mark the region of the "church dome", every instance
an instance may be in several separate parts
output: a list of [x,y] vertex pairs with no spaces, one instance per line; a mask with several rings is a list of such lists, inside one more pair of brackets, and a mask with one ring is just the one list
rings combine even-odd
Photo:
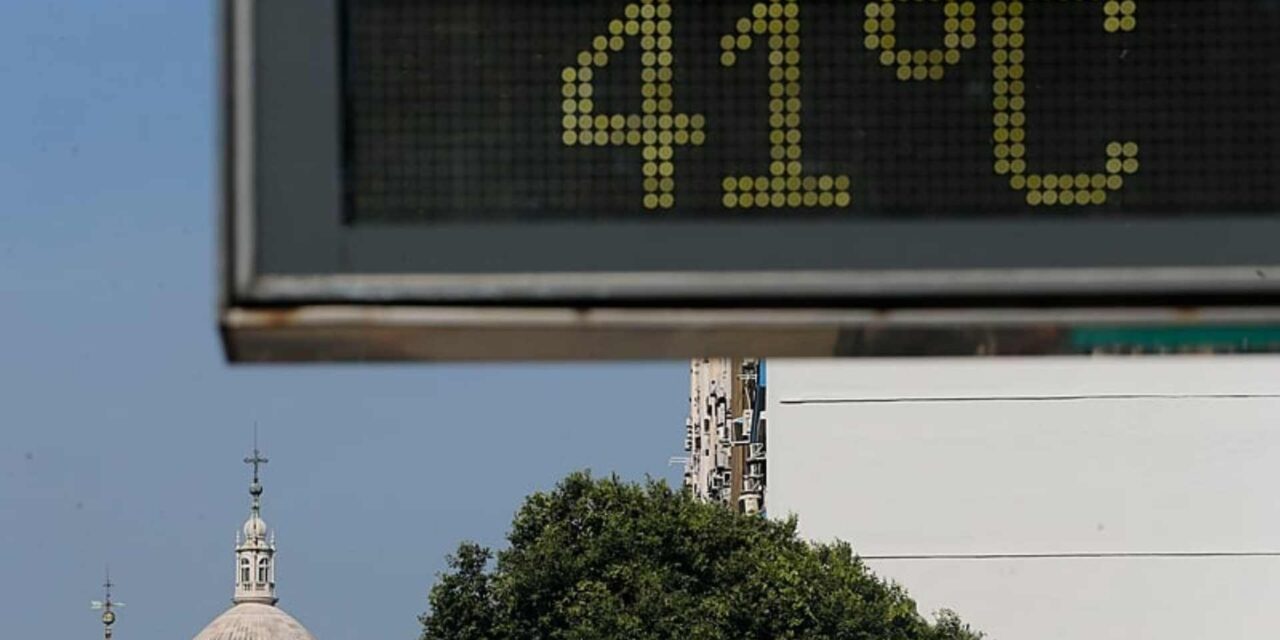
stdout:
[[315,640],[313,636],[295,619],[278,607],[266,604],[246,602],[235,605],[212,621],[193,640]]

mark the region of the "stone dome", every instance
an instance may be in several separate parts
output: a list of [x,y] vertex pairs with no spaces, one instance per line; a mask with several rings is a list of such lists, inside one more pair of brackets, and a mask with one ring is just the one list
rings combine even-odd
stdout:
[[315,640],[313,636],[294,618],[276,606],[259,603],[238,603],[209,623],[193,640]]

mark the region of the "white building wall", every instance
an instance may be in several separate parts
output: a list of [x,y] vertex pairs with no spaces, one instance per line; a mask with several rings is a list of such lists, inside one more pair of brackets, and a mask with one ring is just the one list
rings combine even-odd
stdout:
[[[1207,554],[1276,553],[1280,556],[1280,359],[1170,360],[769,361],[770,516],[799,515],[802,534],[813,538],[849,540],[880,575],[902,582],[917,599],[925,613],[949,607],[996,640],[1205,639],[1271,637],[1280,627],[1280,557],[1212,557]],[[930,559],[889,559],[885,556],[923,556]]]

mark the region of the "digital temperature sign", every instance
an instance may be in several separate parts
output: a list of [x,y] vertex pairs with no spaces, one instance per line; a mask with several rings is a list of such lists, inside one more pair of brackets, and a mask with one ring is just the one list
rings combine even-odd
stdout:
[[1280,204],[1276,166],[1280,129],[1280,4],[1267,0],[833,0],[695,1],[346,0],[343,57],[347,185],[353,222],[421,223],[513,219],[881,217],[885,219],[1062,214],[1114,216],[1268,211]]
[[1277,0],[225,0],[223,56],[224,278],[220,325],[232,361],[670,358],[700,357],[1029,355],[1110,352],[1280,352],[1280,8]]

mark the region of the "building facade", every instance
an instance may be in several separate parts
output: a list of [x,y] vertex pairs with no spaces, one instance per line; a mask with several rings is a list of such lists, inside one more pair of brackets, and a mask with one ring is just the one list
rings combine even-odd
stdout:
[[684,482],[697,498],[736,509],[744,513],[762,513],[765,509],[767,461],[767,417],[764,409],[767,398],[767,381],[764,361],[755,359],[702,359],[692,361],[690,368],[689,414],[686,421]]
[[904,585],[926,615],[948,607],[993,639],[1095,640],[1249,638],[1272,636],[1280,626],[1280,520],[1274,490],[1280,445],[1280,362],[1272,358],[945,360],[769,360],[769,516],[797,516],[801,535],[818,541],[846,540],[877,574]]

